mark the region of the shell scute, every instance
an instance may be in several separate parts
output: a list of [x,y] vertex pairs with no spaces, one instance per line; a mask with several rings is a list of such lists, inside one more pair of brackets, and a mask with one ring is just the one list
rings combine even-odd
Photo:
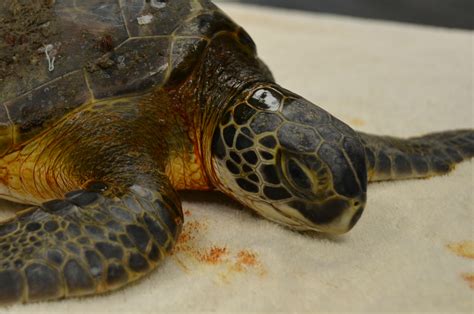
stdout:
[[15,142],[22,142],[28,140],[38,133],[49,124],[60,119],[67,113],[77,108],[91,100],[91,95],[89,91],[82,71],[77,71],[55,80],[54,80],[19,97],[5,103],[5,108],[8,110],[9,118],[16,127]]
[[56,17],[58,25],[60,29],[60,36],[57,41],[58,54],[56,58],[56,64],[54,72],[61,75],[82,67],[110,51],[128,38],[127,30],[118,4],[114,1],[103,0],[83,1],[61,0],[55,6]]
[[91,68],[87,74],[90,79],[90,85],[96,98],[102,98],[111,97],[138,92],[142,92],[152,87],[163,83],[165,79],[169,64],[169,52],[170,40],[167,38],[139,38],[135,39],[130,39],[114,51],[99,59],[95,63],[96,67]]
[[[208,0],[83,0],[28,1],[6,0],[0,2],[0,80],[0,156],[19,147],[22,143],[47,130],[70,112],[84,105],[106,98],[143,94],[156,87],[181,83],[187,79],[202,56],[206,46],[213,35],[222,31],[238,32],[238,27]],[[148,19],[138,19],[148,15]]]
[[120,5],[122,9],[126,25],[130,36],[135,37],[166,35],[171,34],[183,21],[187,17],[196,9],[201,9],[192,4],[193,2],[198,3],[198,1],[180,0],[167,1],[147,0],[120,0]]
[[58,14],[62,19],[71,21],[79,25],[87,26],[93,28],[97,28],[100,30],[104,28],[114,27],[120,30],[124,28],[124,21],[121,15],[121,9],[118,1],[102,0],[89,0],[85,1],[71,0],[56,0],[54,8]]
[[19,96],[30,90],[78,69],[105,53],[104,48],[117,45],[126,40],[128,36],[119,5],[116,1],[97,0],[89,1],[58,0],[52,5],[39,4],[35,2],[26,2],[15,6],[15,11],[8,4],[16,1],[9,0],[0,2],[0,10],[3,14],[0,29],[0,39],[5,36],[13,38],[9,45],[2,46],[2,40],[0,40],[0,102]]

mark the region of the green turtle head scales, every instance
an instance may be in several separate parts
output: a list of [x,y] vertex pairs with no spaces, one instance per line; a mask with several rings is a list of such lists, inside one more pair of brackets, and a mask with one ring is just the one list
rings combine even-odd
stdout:
[[333,233],[343,233],[352,228],[362,214],[366,199],[367,173],[364,149],[356,133],[351,128],[322,109],[306,100],[274,84],[263,85],[258,83],[245,92],[225,112],[214,134],[213,149],[214,154],[213,167],[218,174],[220,187],[267,218],[298,230],[314,230]]

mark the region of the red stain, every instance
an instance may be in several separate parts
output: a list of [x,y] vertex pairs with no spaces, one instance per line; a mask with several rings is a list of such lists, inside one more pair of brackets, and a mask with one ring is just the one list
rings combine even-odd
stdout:
[[219,271],[218,275],[221,280],[227,283],[237,274],[251,274],[261,276],[266,275],[267,271],[256,252],[248,249],[243,249],[234,251],[225,245],[218,245],[214,244],[202,246],[199,242],[203,239],[203,234],[207,229],[207,225],[199,221],[193,220],[185,223],[181,234],[177,242],[172,254],[175,258],[175,260],[186,272],[196,267],[191,265],[197,263],[209,266],[218,267]]
[[463,241],[461,242],[448,244],[447,247],[449,249],[454,253],[457,255],[465,258],[474,259],[474,242],[472,241]]
[[265,268],[259,259],[257,253],[249,250],[240,250],[235,257],[234,262],[230,268],[228,273],[235,272],[246,272],[250,270],[256,270],[259,275],[264,276],[267,272]]
[[175,247],[174,252],[178,252],[187,251],[191,250],[190,243],[191,242],[196,239],[196,234],[202,231],[205,227],[203,224],[197,221],[189,221],[184,224],[183,229],[178,239]]
[[238,262],[243,265],[249,266],[253,266],[257,265],[257,258],[256,253],[245,250],[238,252],[237,256],[238,258]]
[[[472,241],[461,241],[461,242],[449,244],[445,246],[458,256],[470,259],[474,259],[474,242]],[[474,273],[463,273],[462,272],[461,277],[464,281],[468,283],[470,288],[474,290]]]
[[204,250],[204,252],[198,252],[197,256],[198,260],[209,264],[217,264],[223,262],[224,257],[228,255],[228,249],[225,247],[220,247],[214,246],[207,250]]
[[470,288],[473,289],[474,289],[474,273],[463,273],[461,275],[463,279],[464,280],[468,283]]
[[360,127],[366,125],[366,122],[363,120],[359,118],[353,118],[349,120],[349,122],[352,126],[356,127]]

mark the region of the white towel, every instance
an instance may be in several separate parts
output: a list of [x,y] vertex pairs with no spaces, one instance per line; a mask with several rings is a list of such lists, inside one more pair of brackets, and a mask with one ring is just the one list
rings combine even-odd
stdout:
[[[186,224],[176,253],[144,280],[118,291],[102,296],[0,308],[1,313],[164,313],[172,311],[337,311],[356,312],[369,311],[422,312],[470,312],[474,310],[473,228],[473,162],[463,162],[452,174],[431,179],[381,183],[369,186],[366,210],[360,221],[350,233],[338,237],[304,235],[288,230],[254,215],[240,205],[217,193],[183,193]],[[407,136],[448,129],[473,127],[473,32],[314,14],[309,14],[238,5],[222,5],[223,9],[249,32],[257,43],[260,54],[273,71],[279,83],[319,105],[356,128],[367,132]]]

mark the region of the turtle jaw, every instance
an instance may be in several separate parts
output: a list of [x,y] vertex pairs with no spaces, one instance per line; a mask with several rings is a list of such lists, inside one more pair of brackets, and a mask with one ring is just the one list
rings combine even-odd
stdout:
[[[287,152],[281,152],[278,158],[278,164],[275,168],[279,180],[278,187],[275,187],[276,181],[271,184],[264,184],[258,201],[244,202],[263,216],[295,230],[304,231],[310,230],[330,234],[342,234],[351,230],[358,221],[364,210],[367,201],[364,179],[356,177],[358,171],[351,167],[345,168],[327,164],[319,158],[317,154],[301,155],[296,159],[293,153],[288,156]],[[266,168],[259,168],[256,173],[261,177],[268,178],[269,174]],[[228,185],[235,191],[242,187]],[[351,189],[347,190],[347,184],[350,184]],[[337,162],[336,156],[332,161]],[[355,154],[349,150],[349,154]],[[357,183],[363,181],[362,185]],[[342,177],[342,181],[337,179]]]
[[366,201],[365,193],[356,198],[350,199],[339,197],[333,197],[325,201],[318,200],[313,202],[306,200],[301,200],[293,201],[288,204],[281,204],[277,209],[282,212],[290,213],[294,219],[301,223],[298,225],[287,225],[291,228],[302,231],[308,231],[308,230],[337,235],[345,233],[351,230],[360,218],[364,210]]

